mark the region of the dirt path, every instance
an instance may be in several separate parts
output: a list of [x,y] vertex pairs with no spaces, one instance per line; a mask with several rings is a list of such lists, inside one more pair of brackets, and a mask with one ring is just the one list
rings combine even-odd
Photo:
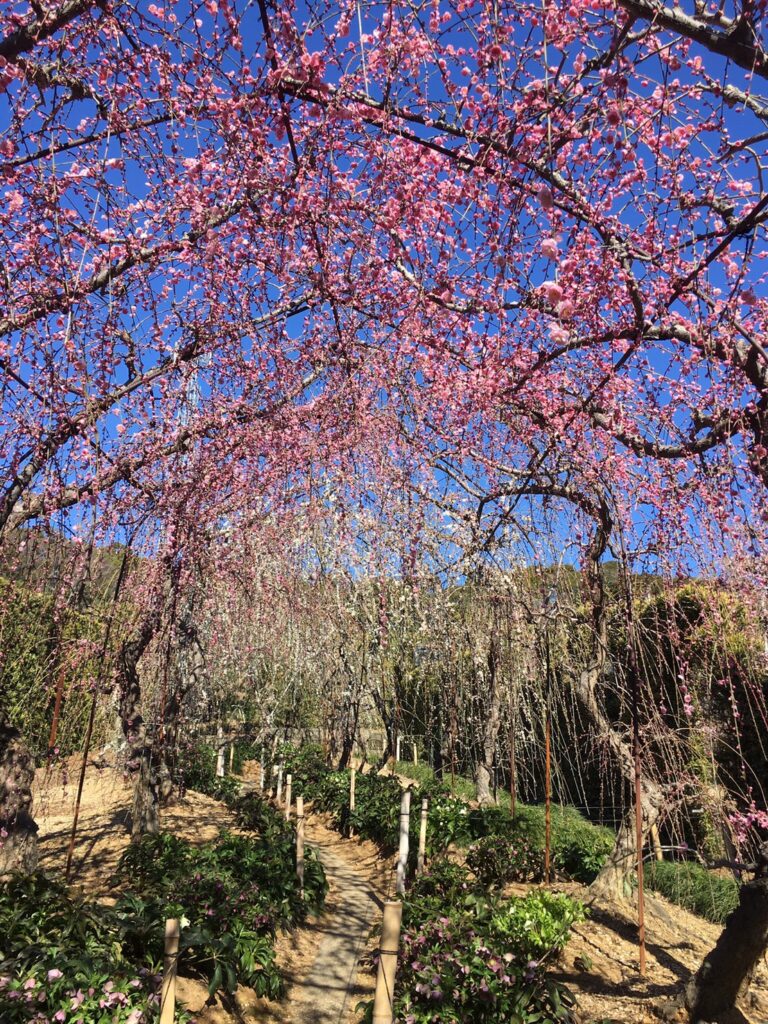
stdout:
[[364,950],[381,902],[374,891],[366,870],[357,870],[348,857],[340,856],[324,834],[326,830],[309,825],[308,840],[318,851],[333,893],[333,910],[318,923],[320,941],[316,958],[307,975],[289,994],[291,1024],[340,1024],[354,1018],[354,1010],[358,1001],[370,993],[360,988],[357,981],[359,960]]

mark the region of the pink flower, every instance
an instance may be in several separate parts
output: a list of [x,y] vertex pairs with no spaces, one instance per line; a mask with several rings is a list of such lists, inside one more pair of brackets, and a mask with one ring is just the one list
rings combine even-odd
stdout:
[[85,996],[81,990],[77,990],[76,994],[72,997],[71,1002],[71,1009],[75,1010],[84,1002]]
[[37,980],[33,977],[29,977],[22,987],[26,990],[30,990],[37,987]]
[[59,970],[54,968],[47,972],[47,977],[48,981],[53,981],[59,979],[63,977],[63,973]]
[[543,255],[550,259],[556,259],[558,255],[558,244],[556,238],[552,237],[546,237],[541,244],[541,251]]
[[537,195],[543,209],[548,210],[552,209],[554,205],[554,199],[551,189],[546,185],[540,185],[537,191]]
[[560,302],[563,298],[563,291],[560,285],[553,281],[547,281],[540,287],[547,301],[554,305]]

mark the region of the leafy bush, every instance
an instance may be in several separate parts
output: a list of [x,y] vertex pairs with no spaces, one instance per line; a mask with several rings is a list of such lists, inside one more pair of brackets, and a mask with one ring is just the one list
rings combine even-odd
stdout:
[[496,947],[512,949],[518,957],[538,966],[548,959],[552,959],[561,952],[567,942],[572,926],[584,920],[586,916],[585,908],[580,902],[566,895],[537,890],[528,893],[523,897],[500,902],[490,916],[487,932]]
[[420,814],[420,798],[427,797],[428,803],[427,854],[430,857],[445,851],[451,844],[460,844],[466,841],[470,833],[469,811],[465,802],[452,795],[442,783],[432,781],[421,787],[412,800],[411,827],[412,836],[411,847],[417,849]]
[[520,835],[512,838],[498,835],[489,835],[472,844],[467,851],[466,862],[479,881],[486,885],[500,885],[512,881],[524,882],[541,876],[542,860],[541,852],[534,848],[527,837]]
[[[536,1022],[563,1024],[572,1020],[570,1009],[574,1000],[564,987],[542,976],[534,966],[522,962],[511,952],[502,948],[489,948],[486,936],[472,928],[470,923],[460,918],[453,920],[446,918],[424,922],[422,927],[404,934],[399,960],[398,991],[395,1001],[395,1021],[410,1024],[456,1023],[465,1024],[532,1024]],[[367,1019],[372,1020],[372,1007]]]
[[349,816],[349,823],[359,835],[377,842],[384,850],[393,850],[397,847],[399,839],[399,818],[402,789],[398,780],[391,776],[381,776],[374,774],[366,774],[357,776],[355,810]]
[[495,805],[486,805],[471,809],[468,818],[468,835],[470,840],[474,840],[492,836],[507,835],[513,826],[513,820],[507,810]]
[[733,878],[715,875],[702,866],[691,862],[651,862],[646,866],[644,874],[646,885],[678,905],[699,915],[716,924],[722,924],[730,912],[739,904],[739,885]]
[[294,792],[306,797],[315,782],[330,771],[326,764],[324,752],[322,746],[311,744],[298,750],[290,746],[282,747],[277,756],[277,761],[283,763],[285,773],[292,773]]
[[[398,962],[398,988],[394,1019],[401,1024],[428,1024],[448,1022],[530,1024],[534,1022],[561,1024],[571,1021],[572,995],[562,986],[546,977],[544,967],[565,945],[570,927],[585,916],[582,905],[566,897],[534,892],[524,899],[502,900],[483,892],[464,867],[442,860],[414,882],[403,904],[404,931]],[[372,1005],[366,1006],[367,1020],[371,1019]]]
[[[157,1019],[163,932],[161,919],[155,919],[150,930],[157,955],[147,946],[136,949],[129,932],[136,922],[120,912],[88,902],[42,873],[27,876],[15,876],[0,886],[0,1019],[5,1024],[21,1024],[28,1021],[85,1021],[89,1024],[139,1024]],[[188,1015],[179,1009],[176,1021],[188,1021]]]
[[181,933],[180,966],[208,979],[211,994],[222,988],[232,993],[239,982],[249,985],[259,994],[274,998],[282,992],[282,982],[276,965],[273,938],[278,927],[290,927],[304,920],[309,912],[321,906],[328,888],[322,867],[311,849],[305,852],[305,888],[302,896],[295,873],[295,835],[290,824],[275,820],[275,812],[258,799],[249,797],[242,816],[266,824],[259,839],[223,832],[215,842],[196,846],[169,834],[145,837],[125,851],[118,865],[117,880],[130,882],[131,891],[118,903],[118,912],[128,914],[137,923],[130,934],[137,944],[148,943],[145,928],[153,920],[172,916],[185,918],[188,924]]
[[437,859],[430,864],[429,869],[415,879],[408,890],[407,898],[403,905],[403,928],[418,927],[424,920],[439,919],[453,908],[463,907],[468,909],[479,900],[486,902],[486,894],[482,892],[465,867],[444,859]]
[[183,744],[177,752],[176,769],[177,782],[182,790],[190,789],[228,803],[235,798],[241,789],[240,782],[231,776],[218,777],[216,773],[217,763],[217,751],[211,744],[200,743]]
[[[554,805],[551,810],[551,855],[554,868],[581,882],[588,883],[594,879],[614,845],[615,835],[610,829],[592,824],[573,807]],[[545,846],[545,808],[539,805],[531,806],[519,805],[514,820],[507,815],[508,826],[499,828],[499,833],[528,844],[530,848],[541,855],[539,877],[543,877],[543,854]]]
[[[421,797],[428,798],[427,856],[433,857],[445,851],[450,844],[465,845],[492,837],[501,837],[509,842],[509,848],[500,842],[488,842],[475,847],[472,857],[486,883],[543,878],[546,812],[542,806],[518,805],[514,819],[507,808],[493,805],[469,809],[464,799],[451,794],[447,784],[435,778],[431,767],[397,763],[403,774],[419,777],[420,785],[413,793],[410,824],[410,857],[414,862],[418,845]],[[332,813],[336,828],[344,830],[351,826],[359,836],[376,841],[387,853],[397,848],[399,834],[399,811],[402,788],[396,778],[372,773],[357,775],[355,812],[349,815],[349,771],[335,771],[326,767],[321,748],[307,747],[300,751],[285,745],[277,757],[294,776],[294,790],[313,802],[314,808]],[[574,808],[555,805],[552,809],[552,861],[554,868],[577,880],[588,883],[594,879],[615,843],[612,830],[591,823]],[[513,854],[509,874],[503,865],[505,849]],[[486,870],[481,866],[482,853],[487,853],[491,862]]]

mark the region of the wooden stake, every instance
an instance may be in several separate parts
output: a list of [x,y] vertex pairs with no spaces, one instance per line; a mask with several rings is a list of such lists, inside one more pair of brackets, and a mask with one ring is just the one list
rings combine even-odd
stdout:
[[305,825],[303,797],[297,795],[296,802],[296,871],[301,893],[303,897],[304,885],[304,835]]
[[664,861],[664,856],[657,825],[653,824],[650,829],[650,834],[656,861]]
[[220,778],[224,777],[225,773],[225,744],[223,738],[223,728],[221,724],[219,724],[217,730],[217,757],[216,776]]
[[[350,819],[355,812],[355,803],[356,769],[352,767],[350,775],[350,788],[349,801]],[[350,822],[349,831],[349,835],[351,838],[354,834],[354,830]]]
[[417,767],[418,765],[418,751],[416,742],[415,741],[412,743],[413,765]]
[[265,786],[265,767],[262,760],[259,765],[259,773],[260,777],[259,786],[259,790],[263,793]]
[[639,729],[639,717],[637,703],[637,694],[638,684],[636,672],[632,672],[635,677],[633,687],[633,740],[635,815],[637,858],[637,889],[639,974],[644,977],[646,973],[646,955],[643,848],[644,844],[642,798],[642,768]]
[[278,804],[281,802],[282,797],[283,775],[283,766],[281,763],[278,767],[277,775],[276,800]]
[[401,758],[401,738],[402,737],[398,736],[396,741],[396,745],[395,762],[399,762]]
[[402,914],[402,904],[398,901],[388,901],[384,903],[381,939],[379,951],[379,959],[372,1019],[373,1024],[394,1024],[394,991]]
[[549,885],[551,878],[551,745],[549,712],[545,711],[545,863],[544,867],[545,883]]
[[286,779],[286,788],[285,811],[285,820],[289,822],[291,814],[292,792],[292,774],[287,772]]
[[229,773],[231,774],[233,773],[233,769],[235,750],[235,745],[232,741],[229,748]]
[[425,863],[426,837],[427,831],[428,807],[428,800],[423,798],[421,804],[421,810],[419,840],[416,871],[418,876],[423,872]]
[[165,927],[165,949],[164,972],[162,987],[160,1017],[160,1024],[173,1024],[175,1013],[175,997],[178,953],[180,933],[180,919],[167,919]]
[[398,895],[404,895],[405,887],[409,849],[409,832],[410,804],[411,794],[409,789],[402,793],[400,817],[399,853],[397,865],[396,888]]

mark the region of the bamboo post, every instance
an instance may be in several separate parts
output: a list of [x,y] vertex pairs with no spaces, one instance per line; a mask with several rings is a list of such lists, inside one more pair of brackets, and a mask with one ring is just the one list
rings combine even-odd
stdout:
[[409,789],[402,793],[400,816],[399,852],[396,873],[396,890],[399,896],[404,894],[409,850],[409,832],[410,804],[411,794]]
[[394,992],[402,913],[402,904],[398,901],[388,901],[384,903],[381,939],[379,951],[379,959],[372,1019],[373,1024],[394,1024]]
[[423,873],[425,862],[426,841],[428,808],[428,800],[423,798],[421,804],[421,811],[419,841],[417,859],[416,873],[419,874]]
[[233,770],[235,750],[235,746],[234,742],[230,742],[229,751],[229,773],[232,774]]
[[259,765],[259,789],[262,794],[265,787],[265,767],[262,759]]
[[296,871],[301,893],[303,897],[304,885],[304,834],[305,826],[303,796],[296,796]]
[[286,779],[285,814],[285,820],[289,822],[291,814],[292,792],[292,774],[287,772]]
[[664,860],[664,856],[657,825],[653,824],[650,829],[650,834],[656,860],[660,862]]
[[279,764],[277,772],[276,797],[277,803],[280,803],[282,798],[283,776],[283,765]]
[[225,773],[225,744],[223,738],[223,728],[221,724],[219,724],[217,730],[217,759],[216,776],[220,778],[224,777]]
[[180,920],[171,918],[166,920],[165,931],[165,947],[164,970],[161,999],[160,1020],[159,1024],[173,1024],[175,1013],[175,1004],[177,965],[180,933]]
[[401,758],[401,737],[398,735],[396,742],[396,746],[395,761],[399,762]]
[[415,739],[412,743],[412,753],[413,765],[417,767],[418,765],[418,751],[416,741],[415,743]]
[[[350,775],[350,791],[349,798],[350,820],[355,810],[355,803],[356,795],[355,791],[356,783],[356,769],[352,767]],[[354,829],[350,822],[349,831],[349,836],[352,837],[354,833]]]

